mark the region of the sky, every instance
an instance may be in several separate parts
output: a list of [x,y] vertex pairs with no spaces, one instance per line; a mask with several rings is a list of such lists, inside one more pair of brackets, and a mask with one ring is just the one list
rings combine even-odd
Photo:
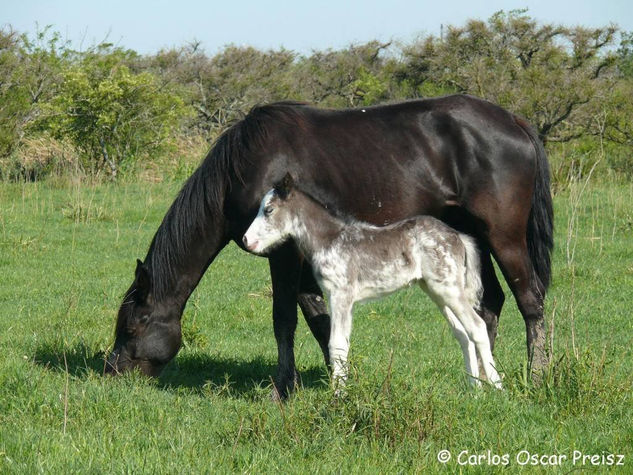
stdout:
[[421,35],[440,33],[440,25],[462,26],[470,18],[486,20],[497,11],[528,8],[528,14],[542,23],[555,23],[570,26],[580,25],[597,27],[615,23],[626,31],[633,31],[633,0],[487,0],[483,1],[471,0],[310,0],[268,0],[181,0],[177,1],[157,0],[0,0],[0,26],[10,26],[19,32],[33,33],[49,24],[77,49],[83,49],[105,40],[121,47],[132,49],[142,54],[151,54],[165,48],[183,46],[192,41],[199,41],[207,53],[214,54],[229,44],[253,46],[263,50],[285,48],[305,55],[314,50],[337,49],[371,40],[408,42]]

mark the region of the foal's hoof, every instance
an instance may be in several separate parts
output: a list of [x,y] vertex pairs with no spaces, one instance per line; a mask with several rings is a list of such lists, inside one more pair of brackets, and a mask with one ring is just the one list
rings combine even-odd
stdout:
[[346,388],[342,387],[343,388],[338,387],[340,388],[335,389],[334,394],[334,399],[337,400],[342,400],[346,398],[348,394],[346,390]]

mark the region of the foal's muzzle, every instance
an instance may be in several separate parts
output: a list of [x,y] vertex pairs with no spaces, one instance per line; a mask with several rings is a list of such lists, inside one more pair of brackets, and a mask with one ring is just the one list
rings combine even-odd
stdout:
[[255,247],[256,248],[258,241],[249,242],[246,233],[243,237],[242,241],[246,249],[247,249],[250,251],[254,251]]

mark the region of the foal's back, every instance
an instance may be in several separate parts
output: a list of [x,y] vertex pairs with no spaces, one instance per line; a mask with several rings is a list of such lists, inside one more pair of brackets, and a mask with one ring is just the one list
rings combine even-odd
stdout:
[[[384,227],[378,227],[357,223],[347,226],[334,244],[333,249],[346,263],[346,284],[355,290],[355,300],[374,299],[393,292],[409,284],[430,281],[440,282],[445,281],[455,284],[466,271],[466,247],[463,241],[469,239],[433,217],[427,216],[418,216]],[[325,267],[336,267],[336,263],[330,266],[326,262]],[[326,274],[331,269],[324,269]],[[329,262],[339,261],[335,259]]]

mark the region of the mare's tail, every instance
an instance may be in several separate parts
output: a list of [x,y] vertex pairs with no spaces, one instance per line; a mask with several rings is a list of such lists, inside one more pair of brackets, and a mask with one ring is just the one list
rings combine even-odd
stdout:
[[527,243],[530,259],[535,272],[543,286],[543,290],[547,290],[551,280],[551,254],[553,247],[553,207],[550,186],[550,178],[549,165],[543,144],[534,130],[523,120],[515,118],[516,123],[526,132],[532,142],[535,149],[537,158],[536,165],[536,176],[527,230]]
[[481,301],[483,294],[483,288],[481,280],[481,262],[476,242],[473,238],[462,233],[459,233],[459,236],[464,245],[466,253],[465,272],[465,289],[467,297],[471,303],[472,307],[477,310],[480,308]]

